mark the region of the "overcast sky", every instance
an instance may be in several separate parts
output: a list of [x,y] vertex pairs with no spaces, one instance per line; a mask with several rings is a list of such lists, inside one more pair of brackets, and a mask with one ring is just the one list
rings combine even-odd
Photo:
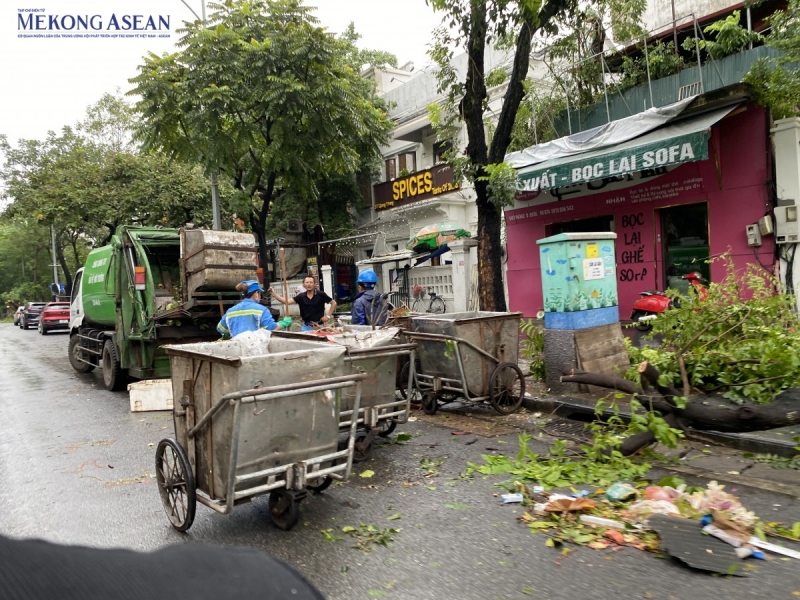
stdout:
[[[1,0],[0,8],[0,73],[3,83],[0,95],[0,134],[7,134],[12,143],[21,138],[43,139],[49,130],[57,130],[83,119],[86,106],[95,103],[105,92],[114,93],[118,88],[125,92],[131,87],[126,80],[135,75],[142,56],[151,51],[158,54],[172,50],[179,36],[173,32],[184,21],[194,19],[189,9],[179,0]],[[400,65],[410,60],[419,68],[427,62],[426,53],[432,30],[440,20],[422,0],[306,0],[306,4],[317,7],[316,13],[322,25],[334,32],[342,31],[351,20],[362,37],[360,45],[365,48],[386,50],[396,54]],[[28,19],[30,9],[39,9],[39,13],[51,17],[98,15],[102,16],[102,30],[71,33],[134,34],[123,30],[123,15],[152,15],[157,23],[158,16],[169,16],[172,33],[169,38],[111,37],[52,38],[18,37],[22,33],[32,33],[19,29],[19,18]],[[107,30],[112,14],[117,18],[121,31]],[[201,13],[201,0],[185,0],[197,13]]]

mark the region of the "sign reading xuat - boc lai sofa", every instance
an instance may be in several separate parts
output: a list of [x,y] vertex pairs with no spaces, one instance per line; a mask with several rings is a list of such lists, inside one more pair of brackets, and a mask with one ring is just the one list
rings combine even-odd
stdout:
[[535,168],[520,173],[518,188],[522,191],[538,191],[579,184],[612,176],[621,176],[647,169],[670,166],[708,158],[708,131],[702,131],[635,147],[610,151],[563,161],[548,167]]

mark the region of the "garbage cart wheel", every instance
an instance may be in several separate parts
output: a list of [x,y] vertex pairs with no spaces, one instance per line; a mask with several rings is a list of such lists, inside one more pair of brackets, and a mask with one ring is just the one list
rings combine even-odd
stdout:
[[525,382],[521,371],[516,364],[504,362],[506,363],[500,363],[491,376],[490,381],[490,401],[495,410],[502,414],[510,414],[518,410],[522,403],[524,397],[525,387]]
[[287,531],[293,528],[299,520],[299,508],[300,500],[296,500],[293,493],[284,489],[279,489],[271,492],[269,498],[269,507],[270,515],[275,526],[282,530]]
[[429,392],[423,396],[422,401],[422,408],[425,413],[429,415],[433,415],[437,412],[439,403],[438,398],[435,393]]
[[320,480],[316,480],[320,482],[316,484],[306,483],[306,489],[310,490],[316,493],[320,493],[326,490],[332,484],[333,480],[331,477],[327,476]]
[[397,422],[393,419],[385,419],[380,421],[377,427],[378,431],[378,435],[382,437],[389,437],[395,430],[397,426]]
[[[316,493],[320,493],[326,490],[333,482],[333,478],[327,476],[321,479],[311,480],[312,481],[316,481],[319,483],[306,483],[306,489],[310,490]],[[341,464],[345,460],[340,458],[333,461],[327,462],[320,464],[320,469],[324,469]],[[337,451],[341,451],[347,449],[347,444],[344,440],[340,440],[337,446]]]
[[[371,441],[367,446],[363,446],[363,442],[368,435],[366,432],[358,432],[355,439],[355,444],[353,456],[353,462],[358,463],[366,461],[370,457],[372,448]],[[362,446],[360,449],[359,446]]]
[[[408,385],[410,373],[410,361],[404,364],[400,372],[399,379],[399,386],[397,391],[399,391],[400,395],[404,400],[408,400]],[[420,402],[420,390],[412,383],[411,395],[410,402],[415,404]],[[420,367],[419,361],[415,361],[415,371],[418,372]]]
[[156,478],[162,502],[168,518],[175,529],[181,532],[187,531],[193,522],[196,509],[196,487],[188,457],[179,443],[173,439],[164,439],[159,442],[156,451]]

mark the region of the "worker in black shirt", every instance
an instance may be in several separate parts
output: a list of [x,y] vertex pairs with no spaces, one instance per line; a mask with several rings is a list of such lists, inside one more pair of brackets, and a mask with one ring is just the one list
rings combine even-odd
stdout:
[[[301,317],[303,323],[301,331],[309,331],[322,326],[331,319],[336,307],[336,302],[332,299],[324,292],[316,289],[315,279],[311,276],[306,276],[303,281],[304,292],[286,300],[276,293],[274,289],[270,287],[269,291],[276,300],[283,304],[297,304],[299,308]],[[330,304],[329,312],[325,314],[325,304]]]

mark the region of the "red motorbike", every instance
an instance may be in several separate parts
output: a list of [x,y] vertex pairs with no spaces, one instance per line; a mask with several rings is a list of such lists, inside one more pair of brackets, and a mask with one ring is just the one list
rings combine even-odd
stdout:
[[[640,299],[635,302],[632,308],[631,318],[637,330],[646,332],[652,329],[651,321],[674,305],[680,307],[679,300],[671,298],[662,291],[652,290],[640,291]],[[698,295],[700,301],[704,301],[708,295],[707,289],[702,283],[701,274],[695,271],[685,274],[681,278],[690,282],[692,287]]]

